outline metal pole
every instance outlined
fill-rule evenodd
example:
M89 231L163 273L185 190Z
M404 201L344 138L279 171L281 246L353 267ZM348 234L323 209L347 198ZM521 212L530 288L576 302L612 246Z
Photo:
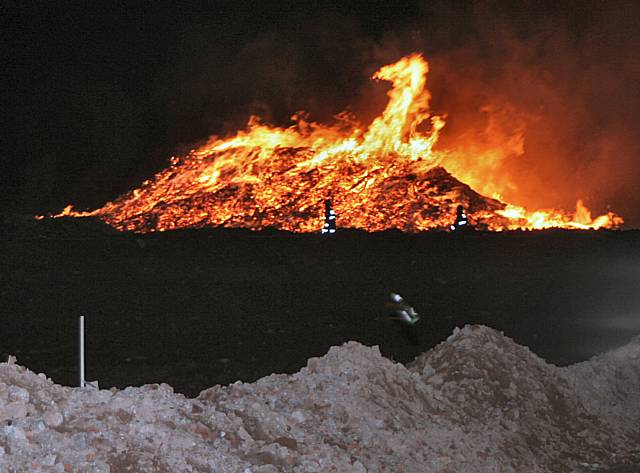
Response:
M84 347L84 316L80 316L79 325L79 353L80 371L79 375L80 387L83 388L85 387L85 370Z

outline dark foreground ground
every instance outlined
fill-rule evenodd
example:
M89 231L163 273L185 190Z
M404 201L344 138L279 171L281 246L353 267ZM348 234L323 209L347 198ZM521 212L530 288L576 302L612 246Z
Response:
M550 362L564 366L624 343L640 331L640 232L536 232L403 235L398 233L372 234L344 231L333 238L226 230L183 231L142 236L116 234L92 221L70 220L36 222L5 217L0 248L0 358L14 353L19 362L68 386L77 384L77 317L86 316L87 379L97 379L103 387L165 382L189 396L216 384L255 380L274 372L295 372L311 357L325 354L329 347L350 340L380 346L383 355L404 363L445 339L455 327L474 322L499 329ZM388 319L384 303L391 291L400 293L424 318L412 329Z

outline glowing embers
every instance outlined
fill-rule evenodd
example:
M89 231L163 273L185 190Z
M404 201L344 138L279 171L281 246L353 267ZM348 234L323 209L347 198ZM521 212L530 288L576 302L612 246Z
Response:
M336 230L336 214L331 205L331 200L327 198L324 202L325 206L325 221L322 229L320 234L326 235L330 235L335 234Z

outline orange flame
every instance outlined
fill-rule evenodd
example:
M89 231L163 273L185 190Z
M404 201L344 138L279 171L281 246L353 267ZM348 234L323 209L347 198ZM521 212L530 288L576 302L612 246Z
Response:
M257 230L270 227L297 232L314 232L323 226L320 212L324 198L331 198L341 226L376 231L394 228L410 232L449 227L457 205L465 205L472 223L481 228L493 230L550 228L611 228L622 224L622 219L612 213L592 219L590 213L579 200L575 214L554 210L529 212L525 209L482 196L444 170L440 165L453 163L454 156L445 150L434 150L440 131L445 125L444 117L429 113L430 94L425 88L429 65L421 55L415 54L383 67L372 78L391 82L389 101L383 113L366 128L346 114L339 115L332 126L307 121L301 114L293 115L294 126L283 128L263 124L258 117L250 117L247 128L226 139L213 138L205 145L182 157L172 157L171 165L138 188L91 212L76 212L69 206L58 216L96 216L118 229L143 232L207 226L245 227Z

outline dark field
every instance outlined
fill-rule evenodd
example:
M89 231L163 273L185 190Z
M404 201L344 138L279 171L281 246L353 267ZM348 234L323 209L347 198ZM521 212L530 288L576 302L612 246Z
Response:
M275 372L295 372L311 357L323 355L329 347L350 340L380 346L382 354L404 363L445 339L455 327L474 322L497 328L550 362L562 365L584 360L597 353L622 344L640 332L640 232L536 232L403 235L398 233L370 234L343 231L332 237L224 230L183 231L143 236L112 234L93 222L58 221L26 226L6 225L0 249L0 314L2 318L0 356L16 355L19 363L67 385L77 385L77 316L86 315L87 379L98 379L102 388L164 381L189 396L216 384L253 380ZM387 318L385 302L390 292L399 292L424 318L411 329Z

